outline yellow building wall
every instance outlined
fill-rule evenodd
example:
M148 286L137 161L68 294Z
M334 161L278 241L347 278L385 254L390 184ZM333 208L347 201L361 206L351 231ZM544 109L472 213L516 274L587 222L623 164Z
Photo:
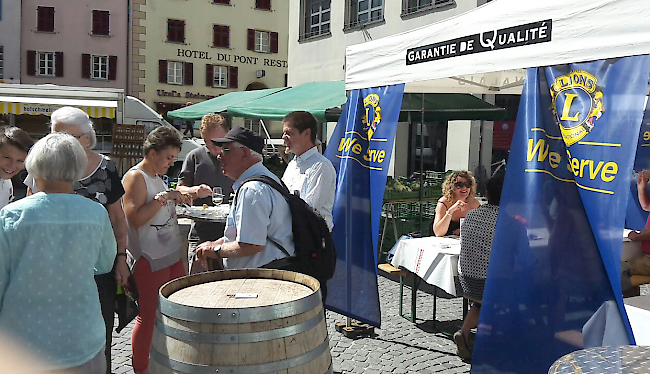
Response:
M134 63L134 79L138 80L143 89L137 96L149 106L165 115L167 110L158 103L184 104L188 102L199 103L211 97L225 94L234 91L244 91L250 85L262 85L267 88L281 87L285 86L285 77L287 73L289 0L271 0L271 11L255 9L255 0L231 0L231 5L215 4L208 0L154 0L140 5L140 9L144 14L138 23L143 27L133 31L145 32L138 37L142 43L134 42L133 47L139 47L143 62ZM159 83L159 60L189 62L193 64L193 85L179 85ZM206 87L206 64L238 66L238 88L222 88ZM278 53L264 53L247 50L247 29L254 29L278 33ZM185 43L167 42L167 19L185 20ZM213 47L213 28L214 24L230 26L230 48L221 48ZM256 78L257 70L264 70L264 77ZM243 125L243 119L235 119L233 125Z

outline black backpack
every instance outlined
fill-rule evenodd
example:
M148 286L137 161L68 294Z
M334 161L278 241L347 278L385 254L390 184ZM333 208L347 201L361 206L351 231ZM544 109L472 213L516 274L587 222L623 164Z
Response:
M331 279L334 273L336 262L336 253L332 237L324 218L298 196L291 194L284 183L280 184L270 177L263 175L257 175L244 180L242 184L251 181L257 181L265 183L281 193L289 205L292 218L292 229L294 240L295 256L291 257L292 263L288 270L292 270L309 275L321 281L325 281ZM280 244L270 238L267 238L288 256L289 254ZM236 194L234 202L238 200Z

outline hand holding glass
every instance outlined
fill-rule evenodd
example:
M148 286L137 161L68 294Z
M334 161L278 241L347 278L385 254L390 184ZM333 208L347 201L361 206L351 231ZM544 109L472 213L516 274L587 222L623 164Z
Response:
M221 187L214 187L213 190L212 198L213 204L218 205L222 203L223 199L223 192Z

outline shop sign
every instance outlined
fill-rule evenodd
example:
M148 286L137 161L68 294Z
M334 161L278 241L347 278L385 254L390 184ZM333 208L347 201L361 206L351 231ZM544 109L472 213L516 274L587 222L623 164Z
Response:
M541 21L535 22L502 29L488 31L432 44L408 49L406 57L406 65L409 65L470 54L485 52L540 43L550 42L552 33L552 20L548 19Z
M201 99L205 100L214 98L222 95L210 95L198 93L186 92L182 93L175 90L169 91L159 89L157 91L157 95L163 97L185 98L192 99Z

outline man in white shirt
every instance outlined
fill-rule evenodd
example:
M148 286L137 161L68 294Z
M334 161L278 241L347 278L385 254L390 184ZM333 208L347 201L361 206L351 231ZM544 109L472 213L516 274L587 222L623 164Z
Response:
M248 178L260 175L268 176L279 183L279 179L263 166L261 153L264 145L263 139L252 132L236 126L222 138L211 140L216 146L221 147L219 157L224 175L234 180L233 189L236 195L226 222L224 236L216 241L207 241L197 246L197 256L201 261L206 258L223 259L225 269L269 267L274 269L277 262L295 254L291 221L291 213L288 203L280 193L264 182L252 181L242 184Z
M333 226L332 211L335 197L336 183L336 172L330 161L318 152L316 144L316 134L318 130L318 121L311 113L304 111L295 111L285 116L283 120L283 139L286 146L286 150L296 155L289 163L282 178L290 192L298 191L301 198L324 218L331 232Z

